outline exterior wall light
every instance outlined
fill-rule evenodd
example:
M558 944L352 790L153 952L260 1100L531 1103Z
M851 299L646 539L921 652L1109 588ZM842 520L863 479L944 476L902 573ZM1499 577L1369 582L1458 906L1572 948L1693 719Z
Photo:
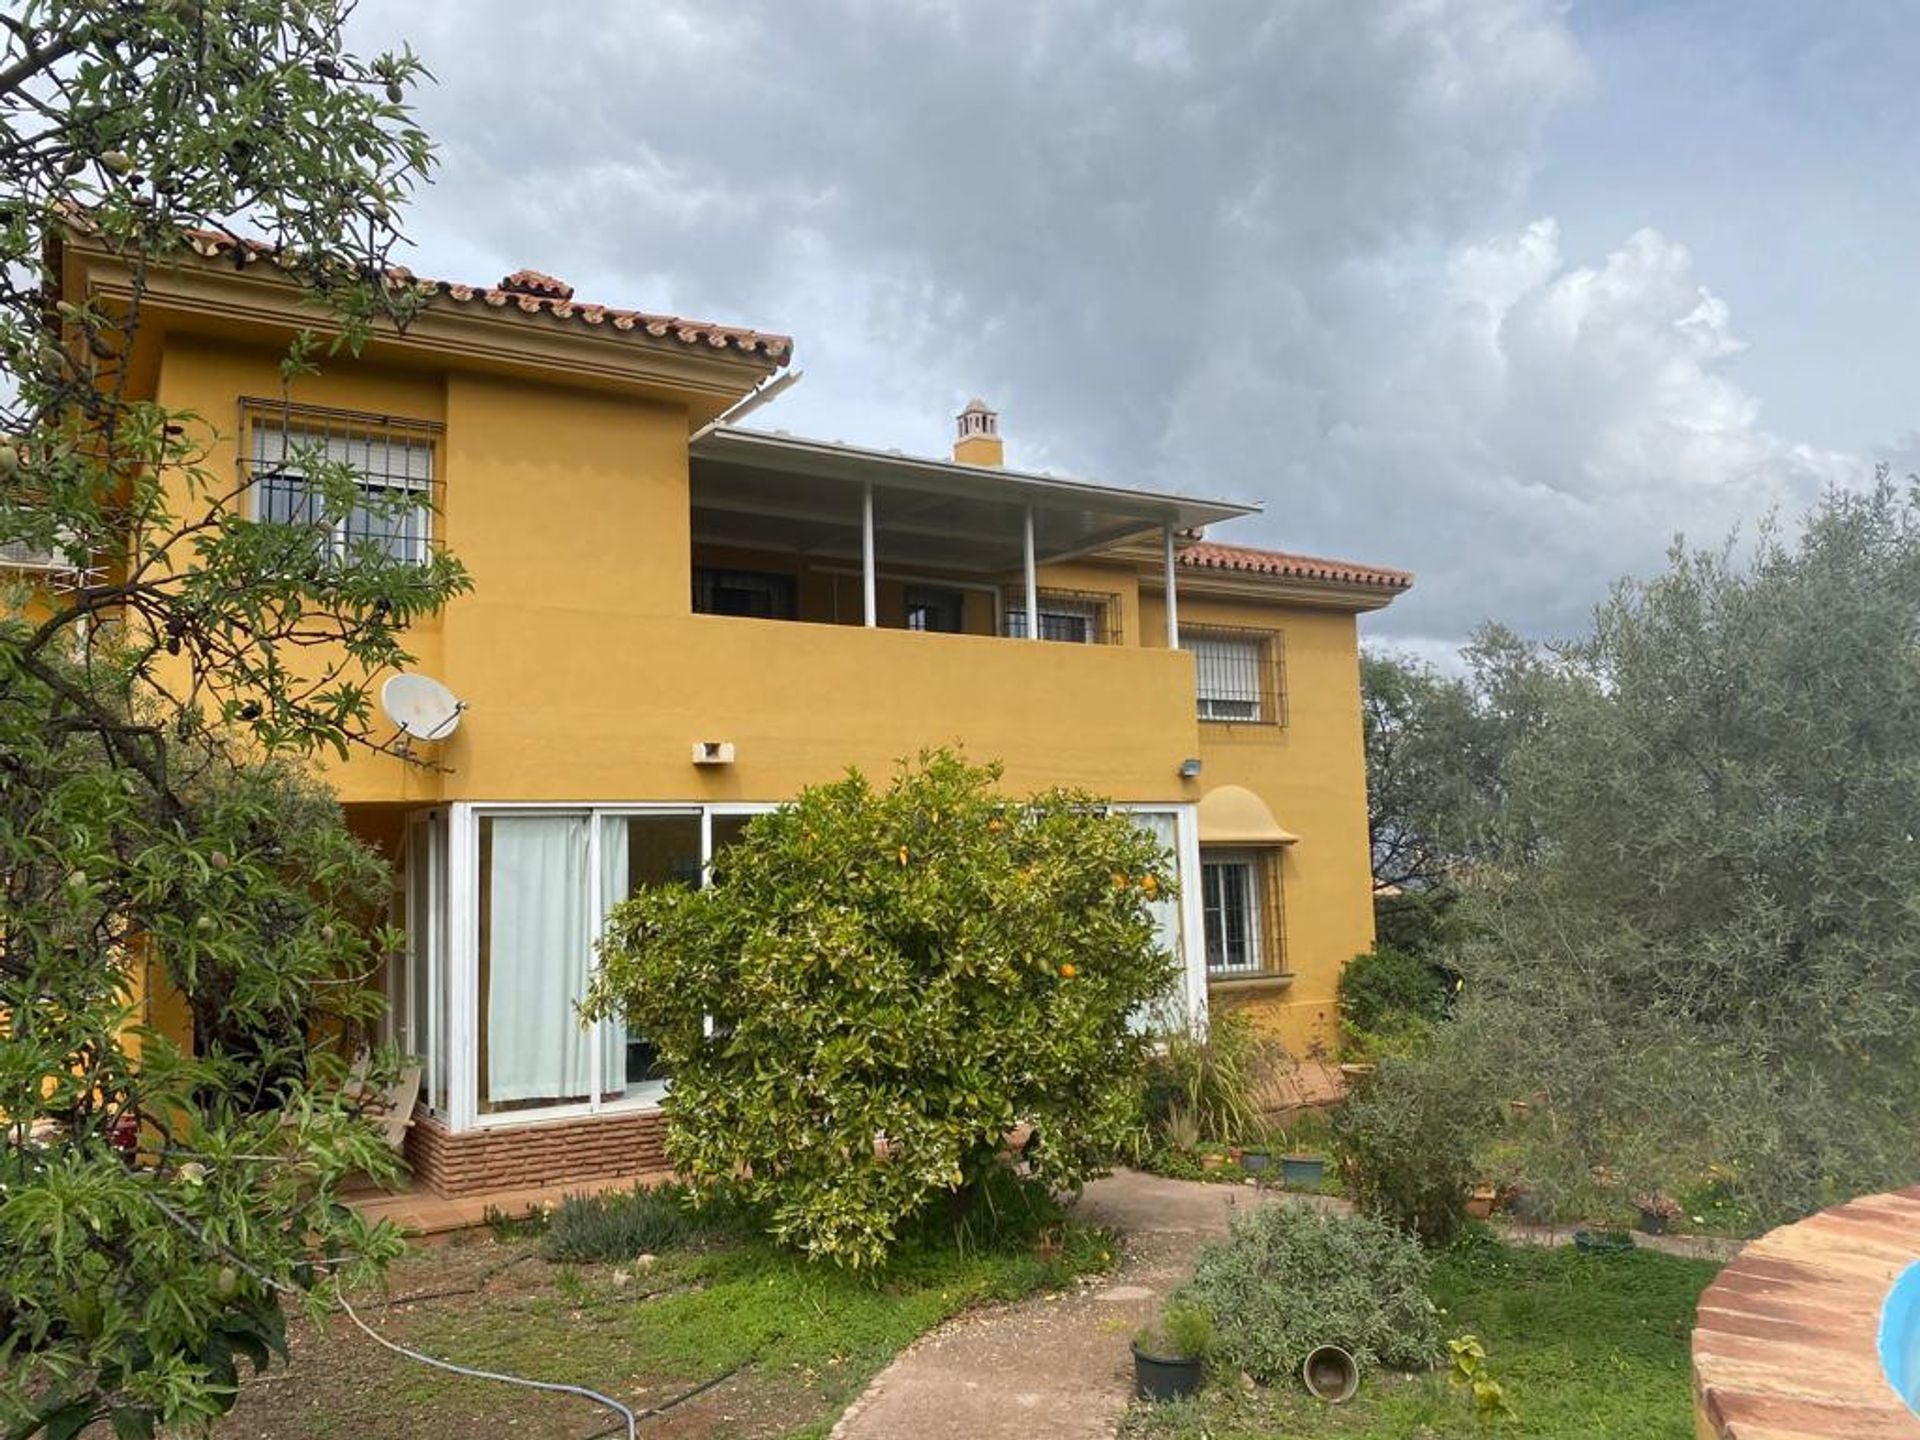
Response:
M1188 757L1181 762L1178 772L1181 778L1190 780L1198 778L1202 771L1202 760L1197 757Z

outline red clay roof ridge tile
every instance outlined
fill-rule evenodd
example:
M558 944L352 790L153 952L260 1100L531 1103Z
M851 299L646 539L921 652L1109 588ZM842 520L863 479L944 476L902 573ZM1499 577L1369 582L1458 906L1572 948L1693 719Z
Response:
M408 268L397 264L387 271L390 283L417 288L424 295L446 298L460 304L477 303L497 311L511 305L519 311L592 326L607 324L624 333L638 329L651 338L671 338L684 345L734 351L784 366L792 358L793 342L791 336L687 318L575 301L571 285L543 272L522 268L490 287L418 277ZM205 259L227 258L240 267L263 259L282 266L288 262L269 244L220 231L188 230L188 244Z
M1202 541L1189 545L1178 553L1178 562L1184 566L1288 578L1325 581L1397 590L1409 588L1414 578L1411 572L1400 569L1261 548Z

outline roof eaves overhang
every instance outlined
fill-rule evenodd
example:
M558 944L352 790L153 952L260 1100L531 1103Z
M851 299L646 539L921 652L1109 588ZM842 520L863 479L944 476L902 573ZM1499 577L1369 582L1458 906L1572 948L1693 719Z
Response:
M1170 527L1182 531L1260 512L1259 505L1102 485L1081 480L997 467L985 467L741 427L714 427L696 436L691 445L692 459L799 478L813 478L847 484L869 483L880 489L1091 513L1102 517L1098 531L1077 537L1071 554L1093 553ZM1067 552L1057 551L1042 558L1067 559Z
M374 359L432 358L499 373L537 373L569 383L620 389L686 402L696 425L738 403L786 360L654 336L642 330L587 325L518 308L429 300L404 330L378 323L365 354ZM273 341L307 328L326 335L338 329L329 315L303 303L298 283L270 262L239 264L187 250L146 272L143 310L162 322L154 331L201 321L249 330ZM133 292L131 274L124 258L83 233L61 238L62 295L129 305Z

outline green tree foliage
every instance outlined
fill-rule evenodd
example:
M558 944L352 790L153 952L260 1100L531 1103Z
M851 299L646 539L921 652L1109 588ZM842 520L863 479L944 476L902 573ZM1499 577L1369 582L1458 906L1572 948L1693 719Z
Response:
M1535 648L1500 625L1485 625L1463 653L1467 673L1447 676L1424 662L1388 652L1362 652L1363 723L1369 783L1369 825L1376 887L1423 891L1456 887L1460 871L1485 857L1499 829L1509 789L1508 763L1522 741L1539 728L1555 686L1553 673Z
M1870 492L1829 494L1794 533L1766 526L1750 559L1676 549L1664 574L1618 586L1586 639L1564 651L1566 683L1512 767L1516 842L1475 888L1473 938L1457 954L1466 984L1452 1047L1486 1061L1530 1111L1519 1137L1532 1166L1562 1180L1677 1193L1712 1172L1762 1219L1775 1219L1920 1173L1920 842L1920 499L1882 476Z
M1351 1030L1363 1034L1377 1032L1410 1021L1431 1023L1440 1019L1446 1010L1447 978L1427 961L1382 944L1353 958L1342 970L1337 993L1342 1023Z
M231 1405L239 1359L261 1364L278 1344L284 1303L322 1298L337 1276L376 1267L398 1244L339 1204L343 1175L394 1168L339 1061L372 1017L365 983L390 939L372 925L391 890L383 866L345 833L336 806L295 768L305 755L370 743L367 675L406 660L402 631L466 584L450 557L410 565L369 544L333 545L332 528L362 497L342 467L297 457L324 501L314 527L253 521L248 489L269 477L209 467L200 436L229 418L174 414L141 397L151 293L184 258L190 227L244 229L317 301L314 320L350 351L379 323L405 324L419 296L384 270L397 205L428 164L428 144L401 104L419 66L408 54L364 59L343 49L336 0L30 0L0 18L0 435L0 543L55 555L69 568L56 584L10 592L0 617L0 1431L64 1437L103 1419L122 1437L202 1423ZM121 258L128 279L111 300L65 289L57 242L76 233ZM195 1025L189 1053L137 1025L148 966L184 991ZM283 368L289 380L310 369L322 343L303 340Z
M1004 1165L1007 1136L1023 1121L1034 1128L1022 1156L1031 1185L1067 1189L1102 1171L1138 1126L1144 1035L1130 1019L1176 984L1174 961L1159 946L1148 904L1171 887L1169 858L1151 836L1085 794L1056 791L1013 802L995 791L999 770L936 751L879 791L855 772L753 822L740 843L720 853L709 888L658 887L615 908L588 1011L615 1014L653 1041L675 1077L666 1103L669 1155L699 1187L728 1191L764 1212L775 1237L846 1265L877 1264L909 1223L940 1201L965 1206Z

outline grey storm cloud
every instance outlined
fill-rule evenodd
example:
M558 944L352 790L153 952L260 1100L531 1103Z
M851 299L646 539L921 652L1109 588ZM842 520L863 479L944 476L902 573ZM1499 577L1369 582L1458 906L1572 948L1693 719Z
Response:
M356 21L362 45L410 41L439 78L420 101L444 163L411 212L421 271L483 281L525 264L564 276L583 297L794 332L806 378L763 421L808 433L937 452L957 404L979 392L1002 410L1014 461L1107 480L1261 500L1267 513L1233 528L1239 539L1414 568L1420 586L1372 625L1380 637L1420 647L1456 640L1490 614L1537 635L1573 631L1614 575L1654 563L1676 529L1706 538L1861 474L1866 462L1771 434L1733 375L1736 329L1679 237L1640 228L1595 254L1567 256L1557 224L1526 209L1548 125L1594 81L1562 5L1543 0L1322 0L1321 4L838 0L616 4L368 3Z

